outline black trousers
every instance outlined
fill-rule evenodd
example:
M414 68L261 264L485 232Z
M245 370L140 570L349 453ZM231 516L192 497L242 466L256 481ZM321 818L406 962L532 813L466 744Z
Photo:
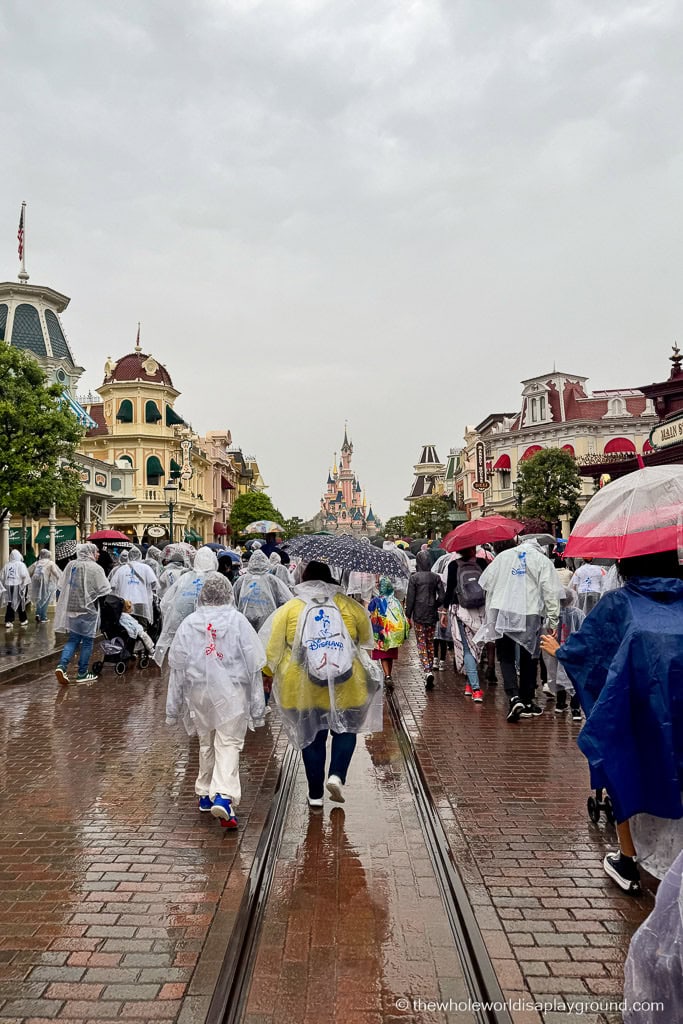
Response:
M8 604L6 608L5 619L5 623L13 623L15 619L15 611L12 605ZM18 610L18 617L21 624L27 621L27 615L25 606L21 606Z
M525 705L531 703L534 697L537 681L538 659L533 659L528 651L506 635L496 641L496 650L502 673L505 692L508 697L518 696ZM519 650L519 684L517 678L516 655Z

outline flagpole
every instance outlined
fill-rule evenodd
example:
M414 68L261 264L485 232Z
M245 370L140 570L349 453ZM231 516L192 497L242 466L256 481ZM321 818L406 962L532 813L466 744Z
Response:
M19 280L23 283L25 283L29 280L29 276L26 270L26 202L23 200L21 211L22 240L21 253L21 269L18 276Z

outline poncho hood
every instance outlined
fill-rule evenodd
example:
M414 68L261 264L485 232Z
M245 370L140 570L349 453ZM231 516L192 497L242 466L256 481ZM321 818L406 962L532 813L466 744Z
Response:
M626 582L626 590L659 602L668 603L683 600L683 580L668 578L646 577L635 577Z
M332 584L317 580L311 580L301 583L293 588L294 595L306 602L310 602L315 598L332 598L337 594L343 594L342 590L338 585Z
M194 630L203 634L214 631L217 637L223 637L231 628L235 629L235 616L240 614L233 605L213 606L198 605L196 610L187 620L189 626Z
M257 550L250 557L247 568L249 573L256 575L262 575L269 572L272 567L267 556L260 550Z
M194 560L194 570L202 572L216 571L218 567L218 561L214 552L209 547L203 547L198 550Z

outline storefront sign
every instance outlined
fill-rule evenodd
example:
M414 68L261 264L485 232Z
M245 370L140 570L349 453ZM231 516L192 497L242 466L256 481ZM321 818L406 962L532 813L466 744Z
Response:
M189 480L193 477L193 472L191 464L191 458L192 442L187 439L181 441L180 446L182 454L182 463L180 475L182 480Z
M671 419L664 421L653 428L650 434L650 443L654 449L663 449L674 445L683 443L683 415L679 415Z
M148 535L154 538L159 538L165 536L167 531L166 531L165 527L157 525L148 526L146 531Z
M107 477L105 473L99 472L95 472L95 486L102 488L107 488Z
M473 485L474 489L480 491L485 491L489 489L490 484L487 478L486 448L484 443L480 441L476 443L475 448L476 480Z

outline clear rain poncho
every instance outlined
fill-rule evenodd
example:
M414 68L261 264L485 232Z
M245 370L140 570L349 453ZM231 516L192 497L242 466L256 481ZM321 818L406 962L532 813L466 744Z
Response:
M154 545L150 545L145 553L144 563L150 567L158 579L160 578L162 571L162 557L161 550Z
M205 574L197 608L180 625L169 651L170 675L165 716L169 724L181 718L188 734L206 734L220 727L236 739L243 739L249 726L256 728L264 724L265 704L261 670L265 663L265 652L257 635L245 618L235 607L232 587L227 578L215 572Z
M539 657L541 628L544 620L550 630L555 630L559 621L561 585L553 564L534 541L524 543L500 553L481 575L478 583L486 592L485 622L474 638L476 642L491 642L505 635L529 651L533 659Z
M11 550L10 559L0 571L0 582L6 590L6 594L3 594L3 601L12 606L15 611L25 608L28 597L30 578L29 572L24 562L22 554L16 550Z
M39 554L39 558L29 570L31 578L31 600L36 608L47 605L52 599L55 593L61 577L61 572L55 563L51 559L49 550L43 548Z
M657 891L654 909L635 933L631 941L625 967L624 998L626 1006L623 1017L624 1024L660 1024L683 1020L683 850L666 873ZM640 1009L632 1008L639 1003Z
M62 576L60 594L55 613L54 626L55 632L63 631L87 637L95 637L99 627L100 614L98 600L112 591L103 569L95 562L99 551L93 543L86 543L77 545L76 559L67 565Z
M257 549L251 556L246 573L237 580L234 587L235 600L238 608L246 617L252 626L258 631L276 609L292 598L292 590L270 572L272 567L267 556Z
M110 583L113 583L115 577L119 570L128 566L129 560L129 554L128 550L122 550L118 555L118 562L111 570L109 574L109 579Z
M271 568L271 573L283 582L291 591L293 584L292 578L286 566L282 564L281 556L276 552L272 552L269 557L269 561Z
M209 572L216 572L218 565L217 557L212 550L203 546L197 551L193 568L184 572L166 592L161 600L162 632L155 646L154 660L159 666L163 665L164 657L172 642L178 629L185 618L196 610L199 598L205 578Z
M120 567L111 582L112 592L125 601L130 602L132 614L152 623L153 616L153 599L158 587L158 581L155 572L143 562L140 550L134 547L128 552L128 565Z
M320 581L311 580L295 587L295 597L274 613L258 634L266 649L267 673L273 676L273 693L289 740L298 750L308 746L320 730L330 729L338 733L369 733L381 731L383 718L382 673L378 663L371 660L367 651L375 646L369 615L360 604L342 593L339 587ZM315 635L312 626L318 628L320 635ZM339 671L345 664L349 666L346 671Z

